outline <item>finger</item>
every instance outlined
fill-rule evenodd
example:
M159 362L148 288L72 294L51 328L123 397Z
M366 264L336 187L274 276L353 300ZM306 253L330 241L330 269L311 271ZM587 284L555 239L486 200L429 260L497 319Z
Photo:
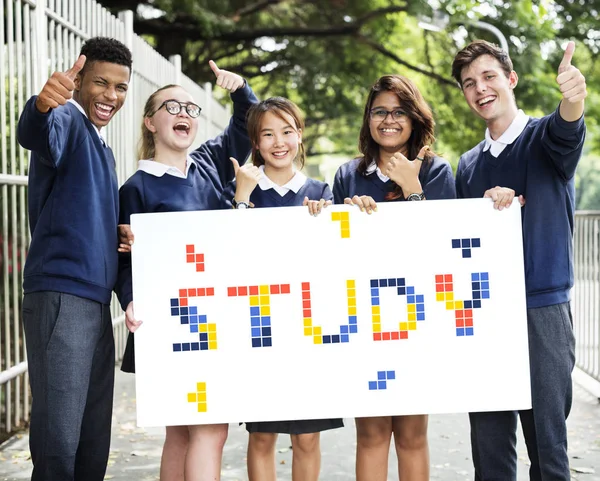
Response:
M58 100L57 95L63 98L68 99L72 97L72 92L75 88L74 82L66 75L57 71L49 80L47 84L50 90L48 93Z
M365 196L365 197L364 201L369 213L372 211L377 211L377 205L373 198L369 196Z
M309 205L309 199L306 195L303 200L303 204L301 205L305 206ZM310 206L309 209L310 211Z
M523 195L520 195L518 198L519 202L521 207L525 206L526 202L526 201Z
M361 199L358 195L354 195L352 199L352 203L358 206L361 211L364 211L364 205Z
M86 56L84 55L80 55L76 62L74 63L72 67L65 72L65 74L72 82L76 78L78 73L82 70L85 64L86 60Z
M322 213L321 212L325 203L325 200L323 199L321 199L316 206L316 214Z
M230 158L230 159L233 165L234 170L234 174L237 175L237 174L240 169L239 163L235 158L231 157Z
M344 204L353 205L352 199L347 197L345 198L344 199Z
M559 74L567 70L571 65L572 58L575 50L575 42L570 41L567 45L562 59L558 69Z
M324 205L324 207L327 207L333 204L334 203L330 200L327 200Z
M429 149L429 146L427 145L421 148L415 160L421 163L424 161L425 157L426 154Z
M209 65L211 69L217 78L220 76L221 72L217 65L213 60L209 60Z

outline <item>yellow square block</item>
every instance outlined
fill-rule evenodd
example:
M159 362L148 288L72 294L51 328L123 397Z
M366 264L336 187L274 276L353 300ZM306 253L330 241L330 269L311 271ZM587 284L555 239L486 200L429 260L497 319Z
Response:
M199 327L199 332L204 333L208 332L208 325L206 324L200 324Z
M443 292L440 292L436 293L436 301L445 301L445 293Z
M198 382L196 388L198 392L201 392L206 391L206 383L204 382Z
M416 313L409 313L408 316L408 321L416 321Z
M349 219L349 212L341 212L341 219L344 221L348 221Z
M408 331L408 323L406 322L400 322L399 325L400 331Z
M208 325L208 332L211 333L216 333L216 325L215 323L211 323L209 324Z
M355 288L355 280L347 280L347 288Z
M259 297L257 296L250 296L250 306L258 306L259 304Z
M188 402L197 402L197 393L188 393L187 398Z
M315 335L314 337L313 335L314 343L315 344L322 344L322 337L319 335Z
M350 238L350 230L348 229L343 229L342 227L341 233L341 237L344 238Z
M446 304L446 309L449 310L454 310L454 302L452 301L447 301Z
M313 334L313 328L311 327L305 327L304 330L304 335L307 336L312 336Z
M209 333L208 337L209 341L216 341L217 339L217 337L216 332L209 332Z
M209 344L209 350L216 350L217 348L217 342L216 340L214 341L210 341Z
M348 315L352 316L356 315L356 307L349 307L348 310Z
M409 324L409 330L413 331L416 330L417 326L417 323L415 322L411 322L407 323Z
M355 307L356 305L356 298L348 298L348 306L351 307Z
M207 403L198 403L198 412L207 412Z
M304 318L304 327L312 327L312 319L310 318Z
M337 221L341 220L341 212L332 212L331 217L332 221Z
M455 309L460 310L464 309L464 301L454 301Z
M269 294L269 286L267 285L262 285L260 286L259 287L259 293L262 295Z
M375 333L381 332L381 324L379 323L373 323L372 331Z
M407 312L410 313L415 313L416 311L416 305L414 304L408 304L407 307Z
M450 301L454 300L454 293L452 292L446 292L446 301Z
M352 288L347 288L347 297L352 298L352 297L356 297L356 289Z
M259 302L261 306L269 305L270 303L270 296L268 295L261 295L259 298Z
M379 323L381 322L380 317L380 315L372 315L372 322L375 323Z
M315 336L320 336L322 333L322 327L320 326L318 326L313 328L313 332Z
M378 314L380 314L380 306L376 305L378 306L372 306L372 313L373 315Z
M197 402L206 402L207 398L207 396L206 392L201 392L197 394Z
M270 314L270 307L268 306L261 306L260 308L260 312L261 316L269 316Z

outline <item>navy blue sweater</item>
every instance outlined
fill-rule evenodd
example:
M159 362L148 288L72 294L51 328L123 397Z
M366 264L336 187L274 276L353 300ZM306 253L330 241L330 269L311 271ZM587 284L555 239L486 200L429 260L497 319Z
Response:
M291 190L283 196L276 192L274 188L263 190L257 186L252 193L250 197L250 201L256 208L267 207L302 206L305 196L310 200L333 200L333 196L328 184L309 178L307 178L303 186L295 193Z
M574 176L577 164L581 156L585 133L585 126L583 118L575 122L565 122L556 111L546 117L530 119L521 135L496 158L483 150L484 141L460 157L456 180L457 191L459 198L479 198L490 188L497 186L507 187L515 190L516 195L524 195L526 202L522 215L527 303L528 308L543 307L569 301L569 291L573 284L573 220L575 207Z
M23 147L32 151L29 173L28 203L30 227L32 239L24 270L24 292L53 291L66 293L108 304L117 276L117 248L118 186L113 153L110 148L104 146L91 122L71 102L43 114L36 109L34 96L27 103L18 123L18 141Z
M247 84L244 88L231 94L234 105L233 115L228 126L219 136L204 143L196 150L190 154L192 160L186 179L166 174L158 177L140 170L133 174L120 189L120 207L119 224L130 224L130 215L138 213L170 212L219 209L229 207L223 198L224 186L234 178L234 169L229 157L235 157L243 165L250 152L251 146L246 127L246 114L251 105L259 102ZM123 310L133 299L130 254L120 256L119 276L116 291Z
M361 196L366 195L370 196L377 202L384 202L386 194L394 191L397 186L393 181L382 182L376 171L366 175L359 174L357 170L360 159L356 158L340 166L334 178L333 193L336 204L342 204L347 196L351 198L355 195ZM439 157L435 157L429 162L423 163L419 175L419 179L425 195L428 200L452 199L456 198L455 185L451 167L448 162ZM401 197L396 201L404 201L405 199Z

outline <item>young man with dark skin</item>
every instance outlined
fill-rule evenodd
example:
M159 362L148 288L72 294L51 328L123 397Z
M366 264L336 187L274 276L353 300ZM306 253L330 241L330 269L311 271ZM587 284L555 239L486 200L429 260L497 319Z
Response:
M509 208L516 194L524 206L522 211L532 409L521 411L470 413L472 451L476 481L515 481L517 466L516 441L517 416L520 417L531 465L530 480L557 481L570 479L566 423L572 400L571 372L574 366L574 341L569 295L573 282L573 219L575 207L574 177L577 164L581 156L585 136L584 101L587 94L584 76L571 63L575 47L573 41L567 45L556 79L562 98L556 111L542 118L531 118L517 108L514 92L518 78L508 54L496 46L484 41L475 41L456 54L452 68L453 77L457 80L472 111L486 122L485 140L460 157L456 178L458 198L490 197L497 209Z
M29 172L28 204L32 239L24 271L23 321L26 339L32 400L30 446L33 465L32 481L100 481L104 479L109 453L114 381L114 345L109 304L117 274L118 262L117 256L118 186L113 153L104 140L102 130L124 104L131 75L131 53L125 45L115 39L96 37L86 41L75 64L65 72L55 72L38 95L31 98L23 110L18 127L19 144L32 151Z

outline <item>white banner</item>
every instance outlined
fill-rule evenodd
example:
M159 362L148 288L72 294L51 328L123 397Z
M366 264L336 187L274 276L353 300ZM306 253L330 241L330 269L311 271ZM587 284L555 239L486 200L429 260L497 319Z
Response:
M132 250L135 314L144 323L135 334L137 409L139 426L172 425L522 409L531 408L520 208L517 204L497 212L488 199L383 203L372 216L348 206L330 206L315 219L302 207L132 215L131 224L136 239Z

